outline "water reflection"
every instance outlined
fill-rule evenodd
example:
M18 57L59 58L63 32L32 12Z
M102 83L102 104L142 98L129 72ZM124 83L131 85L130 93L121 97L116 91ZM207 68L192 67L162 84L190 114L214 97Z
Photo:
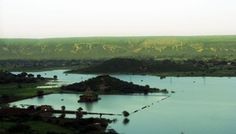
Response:
M203 78L203 83L205 87L206 85L206 78L205 77L201 77Z
M112 119L112 123L116 123L118 121L117 118L113 118L115 119Z
M124 118L123 120L123 124L126 125L131 121L127 118Z
M92 112L93 108L94 103L85 103L85 109L90 112L91 110Z
M44 96L38 96L40 97L36 97L39 104L40 103L44 103Z

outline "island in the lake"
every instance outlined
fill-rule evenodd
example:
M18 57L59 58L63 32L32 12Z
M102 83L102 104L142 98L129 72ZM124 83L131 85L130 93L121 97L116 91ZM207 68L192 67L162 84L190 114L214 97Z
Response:
M49 80L54 80L58 78L55 76L52 78L46 78L39 75L34 76L33 74L22 72L24 73L15 74L5 71L1 71L0 76L1 79L0 84L1 85L0 90L0 104L2 104L0 108L0 121L4 124L0 131L4 132L15 133L15 130L19 128L19 133L23 133L25 132L30 133L36 131L42 133L59 133L61 130L61 133L72 133L72 131L76 129L79 133L94 134L92 133L105 134L114 134L118 133L115 130L107 128L108 124L112 121L101 117L103 115L115 115L122 116L122 114L91 112L84 111L80 108L76 111L65 110L67 109L63 105L61 110L57 110L53 109L51 105L42 105L40 106L28 105L21 108L17 107L9 107L8 103L13 101L20 100L25 98L36 97L42 98L46 94L71 91L74 92L80 92L84 94L80 96L80 100L77 102L91 102L99 100L99 94L126 94L139 93L146 94L154 92L163 93L168 93L167 89L150 88L148 85L144 86L134 84L131 82L127 82L108 75L100 75L96 77L80 82L58 88L46 89L38 89L35 87L39 85L43 85ZM41 126L50 126L49 130L44 132L41 130L36 130L34 123L38 123ZM97 115L101 118L84 118L83 115L89 115L87 114ZM71 119L66 117L66 114L75 114L77 118ZM127 123L127 117L129 114L126 110L123 114ZM24 120L24 122L16 123L17 120ZM58 117L52 116L55 114L62 114ZM57 127L59 130L52 129Z
M149 85L143 86L135 84L134 84L131 82L129 82L123 81L114 77L112 77L108 75L100 75L98 76L79 83L76 83L61 87L64 91L68 90L71 91L84 92L89 89L100 94L117 94L142 93L146 94L155 92L164 93L168 93L168 91L167 89L163 89L153 88L149 87Z
M80 96L80 100L79 98L78 102L95 102L101 99L98 95L98 94L93 91L89 88L83 93L85 94L81 95Z

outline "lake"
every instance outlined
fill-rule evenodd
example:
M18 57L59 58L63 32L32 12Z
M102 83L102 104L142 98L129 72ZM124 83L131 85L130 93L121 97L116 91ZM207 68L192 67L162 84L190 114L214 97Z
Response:
M110 127L123 134L155 134L159 133L164 134L182 134L180 133L189 134L235 134L236 130L235 126L236 122L236 77L166 77L164 80L157 76L143 75L111 75L120 79L142 85L150 85L150 87L164 88L177 91L168 98L162 101L161 100L166 97L160 94L138 95L101 95L101 100L93 104L77 103L80 94L53 94L45 96L41 99L37 98L28 99L16 102L11 105L30 104L38 105L45 104L53 105L55 109L60 109L61 105L65 105L67 109L74 110L81 106L85 110L95 112L120 113L124 110L131 112L137 109L140 109L144 106L151 106L132 114L128 117L129 121L126 125L123 122L124 117L120 116L105 116L110 119L117 118L116 122L111 124ZM53 77L53 75L58 75L58 82L51 82L48 84L53 84L57 86L78 82L94 77L97 75L85 74L64 74L64 70L52 70L54 71L30 72L36 75L40 74L44 77Z

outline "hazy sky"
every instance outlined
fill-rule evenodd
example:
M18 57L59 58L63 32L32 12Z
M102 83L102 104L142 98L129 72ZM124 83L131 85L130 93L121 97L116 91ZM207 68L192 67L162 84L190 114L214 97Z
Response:
M221 35L236 34L236 0L0 0L0 37L27 37L31 38L81 36L130 36L153 35Z

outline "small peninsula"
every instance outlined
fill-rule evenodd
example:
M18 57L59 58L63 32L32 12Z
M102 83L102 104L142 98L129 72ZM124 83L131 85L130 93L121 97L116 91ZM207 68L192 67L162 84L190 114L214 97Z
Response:
M35 76L34 75L34 74L23 72L16 74L12 73L8 71L0 70L0 104L8 103L14 101L27 98L38 96L38 97L42 97L43 95L53 93L55 90L57 93L58 89L56 88L49 88L39 89L36 87L45 85L48 81L57 79L57 75L52 78L48 78L44 77L39 74Z

